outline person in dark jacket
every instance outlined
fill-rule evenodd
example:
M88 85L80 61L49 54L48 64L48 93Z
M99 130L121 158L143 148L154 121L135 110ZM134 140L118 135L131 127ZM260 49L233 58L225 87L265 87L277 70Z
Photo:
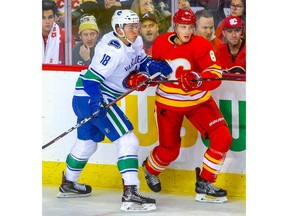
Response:
M81 40L81 41L76 44L73 48L72 55L72 61L73 65L89 65L94 55L94 49L97 43L100 33L100 32L99 28L96 22L96 18L95 17L91 15L92 16L86 16L82 17L80 22L79 29L78 33Z

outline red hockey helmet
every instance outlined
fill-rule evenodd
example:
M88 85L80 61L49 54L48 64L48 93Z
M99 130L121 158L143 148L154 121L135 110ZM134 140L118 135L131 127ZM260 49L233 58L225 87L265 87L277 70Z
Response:
M174 14L173 18L173 22L175 23L182 24L195 24L196 22L196 17L191 9L180 9Z

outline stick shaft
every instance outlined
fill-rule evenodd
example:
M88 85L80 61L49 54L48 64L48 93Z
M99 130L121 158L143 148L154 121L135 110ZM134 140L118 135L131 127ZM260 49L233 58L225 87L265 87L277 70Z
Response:
M246 81L246 78L242 77L224 77L220 78L202 78L195 80L191 80L191 82L202 81L220 81L218 80L227 81ZM150 81L149 84L153 84L168 83L175 83L179 81L177 80L159 80L155 81Z

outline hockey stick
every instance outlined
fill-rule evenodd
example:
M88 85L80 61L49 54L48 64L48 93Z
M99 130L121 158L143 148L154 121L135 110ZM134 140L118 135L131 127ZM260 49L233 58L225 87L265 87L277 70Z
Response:
M190 80L191 82L204 81L217 81L221 80L228 81L246 81L246 77L223 77L221 78L202 78L195 80ZM179 81L177 80L158 80L156 81L151 81L147 83L152 84L169 83L174 83Z
M126 96L140 87L144 85L147 85L149 82L150 81L155 78L161 74L162 73L158 72L152 75L144 81L140 83L136 86L130 89L125 93L119 97L117 98L113 101L105 106L105 108L108 108L113 105L120 100ZM75 129L76 129L86 123L93 118L93 115L90 116L84 119L71 128L64 132L60 135L46 144L42 146L42 150L54 143L65 136L71 132Z

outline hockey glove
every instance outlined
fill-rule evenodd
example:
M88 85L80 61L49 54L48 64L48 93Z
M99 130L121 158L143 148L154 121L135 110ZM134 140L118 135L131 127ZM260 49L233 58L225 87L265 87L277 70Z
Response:
M169 64L165 61L156 61L152 59L147 63L146 70L150 75L150 76L158 72L161 72L162 76L167 77L172 71L172 69ZM160 74L159 76L161 76Z
M202 78L198 73L191 71L181 75L178 79L178 82L181 88L184 92L188 92L199 87L202 83L203 82L198 80Z
M131 89L135 87L141 83L142 82L146 80L147 80L148 76L142 73L136 73L134 74L130 74L127 79L126 82L126 86ZM138 91L144 91L147 87L146 83L145 85L143 85L136 89Z
M105 117L107 113L107 109L105 107L101 106L102 104L103 98L100 98L96 100L92 100L91 98L90 104L91 116L92 114L94 118L102 119L105 118Z

